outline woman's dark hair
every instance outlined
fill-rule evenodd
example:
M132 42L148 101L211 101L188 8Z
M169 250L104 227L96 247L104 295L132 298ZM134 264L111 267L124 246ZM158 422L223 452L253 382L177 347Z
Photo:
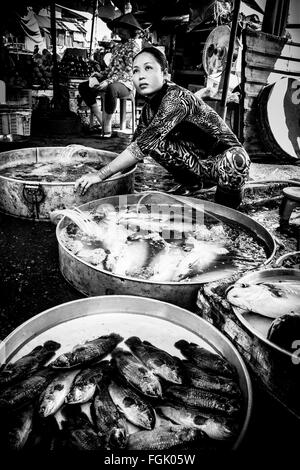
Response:
M162 70L164 71L164 70L168 69L168 62L166 56L157 48L153 46L149 46L144 48L137 54L136 55L133 60L135 60L140 54L144 53L148 53L152 55L159 64L160 65Z

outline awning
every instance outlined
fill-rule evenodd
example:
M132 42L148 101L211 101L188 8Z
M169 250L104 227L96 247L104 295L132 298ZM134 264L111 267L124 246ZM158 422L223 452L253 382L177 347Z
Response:
M73 39L76 42L85 42L85 38L83 34L82 33L74 32Z
M43 39L41 35L40 29L36 18L33 12L29 11L27 15L21 18L18 18L20 23L21 27L25 34L27 36L34 42L37 44L41 43Z
M59 21L64 24L69 31L74 32L80 32L76 24L73 23L68 21Z
M40 28L45 28L50 29L51 27L51 25L50 18L47 16L35 14L36 15L34 15Z

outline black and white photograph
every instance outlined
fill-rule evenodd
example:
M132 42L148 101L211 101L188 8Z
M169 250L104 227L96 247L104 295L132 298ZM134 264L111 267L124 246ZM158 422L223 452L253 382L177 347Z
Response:
M230 462L271 461L282 456L288 464L298 452L300 429L300 1L292 0L61 0L12 0L1 5L0 26L0 446L4 453L23 462L38 456L78 458L87 463L92 456L100 465L129 467L179 465L200 468L207 462L228 458Z

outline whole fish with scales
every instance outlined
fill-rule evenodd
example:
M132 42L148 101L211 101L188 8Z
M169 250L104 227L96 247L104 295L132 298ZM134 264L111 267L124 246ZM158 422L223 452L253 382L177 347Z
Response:
M198 409L173 403L165 403L155 408L155 410L176 424L192 428L194 427L200 429L207 434L210 438L218 440L226 440L231 439L236 435L237 429L236 423L234 423L229 419L213 414L210 415Z
M88 364L94 363L99 361L112 352L115 347L124 339L121 336L115 333L111 333L108 335L104 335L94 339L75 346L72 351L68 351L62 354L48 365L54 368L69 368L82 367Z
M124 377L127 382L142 394L152 398L161 398L162 394L162 388L159 379L152 371L145 367L145 365L130 352L117 348L112 353L112 362L122 377Z
M91 408L91 415L96 426L98 433L104 441L106 449L122 449L126 447L128 439L128 428L125 417L121 413L113 401L108 391L108 387L110 380L109 374L105 374L98 382L96 388L96 393L92 401Z
M137 394L134 390L118 381L111 380L108 388L110 396L115 404L128 421L141 428L151 430L155 425L155 412L151 405L143 398Z

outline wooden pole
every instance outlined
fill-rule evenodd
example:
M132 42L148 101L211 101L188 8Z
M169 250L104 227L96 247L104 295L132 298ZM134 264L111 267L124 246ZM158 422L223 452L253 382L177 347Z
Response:
M230 76L232 66L232 62L236 37L239 13L241 4L241 0L235 0L234 5L233 15L231 28L230 35L226 65L224 75L224 80L221 101L221 111L220 115L224 120L226 116L226 106L228 91Z
M56 104L59 98L59 84L58 69L56 41L56 21L55 6L55 2L52 0L50 4L50 11L51 33L52 44L53 66L52 74L53 84L53 101L54 109L56 108Z
M89 57L91 57L92 51L93 41L94 29L96 13L98 9L98 0L94 0L93 9L92 25L91 29L90 46L89 53Z

